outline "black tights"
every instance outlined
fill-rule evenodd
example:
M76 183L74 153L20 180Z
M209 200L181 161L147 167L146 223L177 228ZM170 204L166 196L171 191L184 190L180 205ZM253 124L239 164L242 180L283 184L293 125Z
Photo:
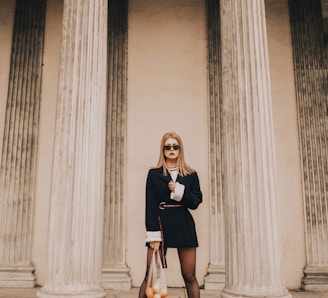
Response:
M178 253L179 257L182 276L184 280L185 284L187 290L188 298L200 298L200 291L197 279L195 274L196 264L196 248L192 247L193 248L178 248ZM146 274L144 279L140 287L139 294L138 298L146 298L145 292L146 288L148 273L151 260L153 253L151 248L148 248L147 257L147 265Z

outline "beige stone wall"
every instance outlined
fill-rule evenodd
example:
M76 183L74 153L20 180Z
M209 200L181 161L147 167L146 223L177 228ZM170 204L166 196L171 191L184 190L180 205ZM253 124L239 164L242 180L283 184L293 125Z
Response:
M197 211L193 212L197 225L200 246L198 250L197 276L201 284L209 261L209 215L208 164L208 128L206 82L206 50L205 27L205 9L203 1L199 0L192 1L186 0L178 1L174 0L162 1L140 0L130 0L129 27L128 78L129 76L128 96L127 185L126 189L127 207L127 262L131 269L134 286L140 284L144 274L146 251L145 247L144 208L145 181L149 167L156 165L159 154L159 145L162 135L167 131L175 131L180 134L184 142L187 161L198 171L204 196L204 202ZM168 283L173 286L182 286L182 282L176 250L172 249L168 251Z
M200 246L198 250L197 276L201 285L207 268L209 259L209 231L208 128L206 58L205 13L204 0L162 1L140 0L130 0L129 22L128 83L128 111L126 175L125 195L126 199L126 250L127 264L130 268L134 286L139 286L144 273L145 261L144 199L145 181L148 168L156 164L158 158L160 138L164 132L173 130L179 133L183 139L186 150L186 159L198 171L204 196L204 203L193 213L197 224ZM274 129L275 129L278 191L280 206L280 224L284 271L286 284L289 289L299 288L305 261L305 249L303 209L296 107L294 87L291 42L287 0L266 0L267 22L272 89ZM62 1L48 0L47 9L39 143L38 152L38 170L36 190L33 247L33 260L39 285L45 281L47 230L53 145L55 121L62 12ZM13 1L0 0L0 140L2 140L9 70L11 41L14 7ZM182 286L176 251L171 249L168 254L168 279L170 286Z

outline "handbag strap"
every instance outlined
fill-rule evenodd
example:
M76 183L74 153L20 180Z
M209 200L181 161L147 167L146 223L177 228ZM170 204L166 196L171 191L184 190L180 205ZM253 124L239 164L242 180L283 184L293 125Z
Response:
M163 268L167 268L167 264L166 259L165 252L164 235L162 226L160 218L160 216L158 216L159 225L160 227L162 240L161 251L161 256L162 262L161 260L162 266Z

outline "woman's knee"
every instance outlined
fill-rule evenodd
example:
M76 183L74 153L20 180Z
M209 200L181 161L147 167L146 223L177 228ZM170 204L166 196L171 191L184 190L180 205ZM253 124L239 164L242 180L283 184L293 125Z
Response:
M182 276L186 284L187 283L192 283L196 281L196 277L194 273L192 272L182 272Z

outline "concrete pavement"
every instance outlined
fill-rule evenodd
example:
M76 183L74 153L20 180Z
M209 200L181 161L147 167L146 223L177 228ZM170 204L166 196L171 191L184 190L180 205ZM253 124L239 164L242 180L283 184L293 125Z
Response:
M0 288L0 298L37 298L36 294L39 288L27 289L14 289ZM137 298L138 292L138 288L134 288L129 291L124 291L106 290L107 298ZM296 291L290 291L293 298L328 298L328 292ZM169 298L187 298L186 291L182 288L169 288ZM201 290L201 298L209 298L220 297L220 292L213 292Z

